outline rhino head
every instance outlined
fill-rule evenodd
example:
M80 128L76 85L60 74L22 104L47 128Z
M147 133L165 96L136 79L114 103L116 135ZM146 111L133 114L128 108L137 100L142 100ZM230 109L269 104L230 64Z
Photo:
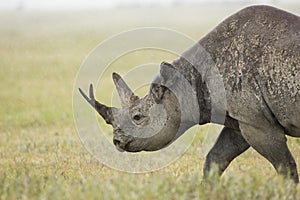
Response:
M178 98L173 91L163 84L167 82L175 82L170 71L175 69L171 64L164 62L161 65L160 73L152 83L148 94L141 98L135 95L119 74L113 72L112 77L114 82L122 104L122 108L109 107L98 102L95 98L92 84L90 85L89 92L89 97L79 88L80 92L90 105L94 107L97 112L102 116L106 123L112 125L113 129L113 143L119 151L137 152L142 151L153 151L161 149L167 146L175 140L187 129L193 125L192 123L186 123L184 128L180 128L183 121L180 105Z

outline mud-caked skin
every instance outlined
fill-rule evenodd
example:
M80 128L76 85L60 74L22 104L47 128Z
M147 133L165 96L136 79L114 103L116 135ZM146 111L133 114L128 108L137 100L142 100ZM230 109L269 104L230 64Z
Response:
M141 99L135 96L119 75L115 73L113 77L122 102L123 109L110 108L101 104L94 99L92 87L89 98L80 90L85 98L114 129L114 143L118 149L133 152L158 150L170 144L193 125L209 123L222 123L217 120L212 121L212 107L219 107L213 104L211 89L213 71L208 63L213 63L219 73L225 89L226 101L225 120L224 127L214 146L207 155L204 170L204 177L206 177L213 163L219 167L220 175L225 170L232 160L249 148L250 146L272 163L275 168L279 173L292 179L297 183L299 182L296 163L288 148L286 135L300 138L300 17L282 10L268 6L251 6L240 11L225 20L196 44L171 63L162 63L159 76L152 85L148 94ZM179 95L164 85L175 87L180 87L181 81L175 80L174 76L169 74L168 69L178 72L187 80L196 93L199 117L182 117L186 111L179 102L189 102L188 93L185 89ZM157 105L163 105L167 117L154 111ZM128 119L132 124L128 130L122 128L123 119ZM199 44L203 49L199 51ZM191 101L189 105L195 105ZM163 122L159 122L160 116ZM156 133L151 135L151 131Z

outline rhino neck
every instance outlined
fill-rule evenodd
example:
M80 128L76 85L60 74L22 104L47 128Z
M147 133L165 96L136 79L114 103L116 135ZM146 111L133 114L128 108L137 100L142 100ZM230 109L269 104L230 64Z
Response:
M198 114L197 121L190 122L189 128L192 125L209 123L211 120L211 102L209 88L208 90L206 79L205 81L205 76L207 69L204 69L196 58L198 58L192 54L193 50L189 50L184 53L181 57L173 61L173 66L182 74L192 87L196 95L197 101L197 105L200 109L191 108L187 112L194 112L197 110ZM185 92L183 89L183 98L189 97L191 94L185 94Z

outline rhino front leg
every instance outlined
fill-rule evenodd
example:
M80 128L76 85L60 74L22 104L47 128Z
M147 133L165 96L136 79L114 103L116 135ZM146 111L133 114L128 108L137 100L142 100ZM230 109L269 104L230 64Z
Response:
M217 165L219 171L219 175L221 175L233 159L234 159L250 147L250 146L246 141L241 134L240 130L236 130L226 127L224 127L218 138L216 142L206 157L206 159L203 172L204 172L204 179L206 179L209 172L212 164L216 164L216 167Z
M266 124L260 128L251 126L247 124L240 123L240 127L242 134L246 140L255 150L269 161L270 161L278 173L282 174L283 176L291 178L295 183L299 183L299 179L298 176L296 163L286 143L287 140L282 129L281 128L271 124L267 125Z

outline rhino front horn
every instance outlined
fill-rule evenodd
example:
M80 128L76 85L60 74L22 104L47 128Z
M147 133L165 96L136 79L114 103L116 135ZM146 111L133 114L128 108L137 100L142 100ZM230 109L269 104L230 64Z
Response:
M121 103L123 107L127 107L131 105L134 101L138 99L139 98L135 95L134 94L129 87L125 82L120 75L114 72L112 75L114 83L115 83L117 91L120 97Z
M105 120L107 124L112 124L113 122L113 109L117 109L115 108L109 107L102 104L97 101L94 96L93 86L94 85L90 84L89 91L89 98L79 87L79 91L81 94L91 106L95 108L95 109L103 118Z

